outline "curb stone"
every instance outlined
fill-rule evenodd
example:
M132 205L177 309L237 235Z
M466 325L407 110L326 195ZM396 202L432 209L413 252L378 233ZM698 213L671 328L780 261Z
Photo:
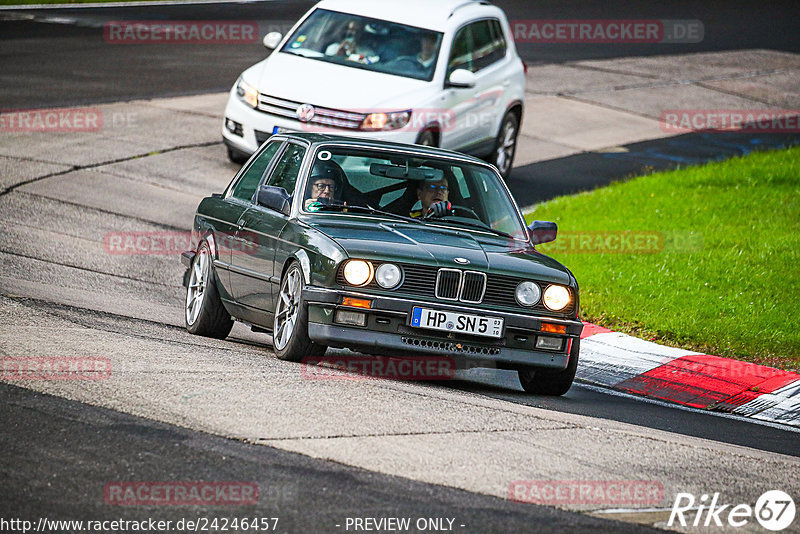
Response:
M665 346L584 322L581 345L580 363L576 378L584 382L628 393L696 408L737 414L756 419L800 427L800 374L760 365Z

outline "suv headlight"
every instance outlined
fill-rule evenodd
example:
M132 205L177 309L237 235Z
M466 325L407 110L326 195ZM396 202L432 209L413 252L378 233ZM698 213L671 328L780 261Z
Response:
M379 130L393 130L405 127L408 123L412 113L410 110L387 113L371 113L366 116L362 122L360 129L376 131Z
M569 305L571 299L569 290L566 287L558 285L549 285L544 293L544 304L550 311L560 311Z
M252 86L248 84L240 77L236 86L236 93L239 98L253 108L257 108L258 104L258 91Z

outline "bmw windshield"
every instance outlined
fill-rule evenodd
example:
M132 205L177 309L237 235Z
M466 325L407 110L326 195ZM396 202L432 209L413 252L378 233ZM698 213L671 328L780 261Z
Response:
M405 25L317 8L301 25L287 41L281 51L317 60L427 81L433 77L442 37L441 33Z
M527 233L516 206L496 173L487 166L457 160L347 147L327 146L318 150L304 187L302 210L307 213L326 213L371 214L416 223L444 226L523 240L527 240Z

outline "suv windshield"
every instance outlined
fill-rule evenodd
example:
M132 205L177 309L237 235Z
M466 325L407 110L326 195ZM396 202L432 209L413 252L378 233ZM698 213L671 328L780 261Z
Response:
M317 8L288 40L281 51L323 61L385 73L428 81L433 77L442 37L441 33L405 25Z
M317 151L304 191L302 209L307 212L384 214L399 219L412 219L426 224L443 225L473 231L482 231L527 240L527 232L521 222L517 209L497 174L485 166L464 162L348 147L326 146ZM433 204L450 202L450 209L436 214L430 213L429 209Z

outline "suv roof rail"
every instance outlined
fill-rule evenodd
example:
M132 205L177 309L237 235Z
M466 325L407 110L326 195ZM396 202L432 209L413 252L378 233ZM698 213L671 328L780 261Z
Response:
M488 0L466 0L466 1L454 7L448 17L448 19L452 17L455 12L459 9L467 6L476 4L481 5L492 5Z

